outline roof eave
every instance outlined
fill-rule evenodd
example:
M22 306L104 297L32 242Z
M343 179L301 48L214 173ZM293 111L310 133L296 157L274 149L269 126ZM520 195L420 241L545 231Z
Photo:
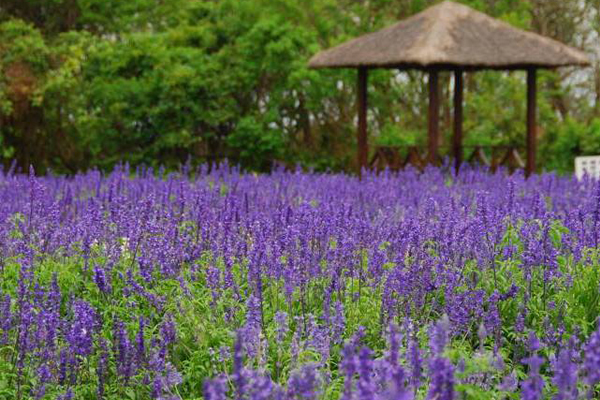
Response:
M517 70L540 69L555 69L565 67L589 67L591 64L589 60L573 61L567 61L559 63L526 63L504 64L488 64L482 63L476 64L462 63L429 63L407 62L373 63L360 63L362 62L350 63L320 62L317 60L310 60L308 66L312 69L323 69L328 68L332 69L355 68L380 69L421 70L446 70L450 71L459 70L471 71L482 70Z

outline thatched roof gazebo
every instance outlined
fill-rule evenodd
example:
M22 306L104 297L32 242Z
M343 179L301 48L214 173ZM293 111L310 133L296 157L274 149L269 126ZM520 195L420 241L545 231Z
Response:
M317 54L309 62L310 68L358 68L358 159L359 169L367 166L368 147L367 142L367 82L368 70L373 68L414 69L422 70L429 73L428 145L428 162L436 162L438 155L439 117L439 81L438 76L440 71L453 71L455 79L454 90L454 112L453 149L457 169L462 161L462 134L463 72L487 69L510 70L527 70L527 149L526 174L531 174L535 168L536 138L536 71L540 68L555 68L565 66L589 66L589 59L583 52L546 37L519 29L466 6L449 1L444 1L396 24L373 33L369 33Z

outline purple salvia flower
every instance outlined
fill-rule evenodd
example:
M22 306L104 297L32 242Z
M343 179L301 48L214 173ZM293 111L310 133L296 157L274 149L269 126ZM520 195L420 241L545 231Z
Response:
M165 387L169 390L178 385L182 384L182 376L171 363L167 362L166 364L164 378Z
M12 321L13 317L11 313L11 298L9 295L5 295L3 299L2 303L0 303L0 329L1 333L0 338L0 345L5 345L8 341L8 334L12 327Z
M96 284L99 290L103 293L109 294L111 290L106 277L106 273L103 267L98 265L97 264L94 268L94 281Z
M430 345L432 352L432 356L429 361L429 370L430 384L427 396L427 400L453 400L455 395L454 386L455 382L454 377L454 368L451 362L442 356L445 348L448 342L449 320L447 316L445 316L434 325L430 331Z
M247 301L246 323L241 331L243 335L243 341L246 353L250 358L254 358L258 353L261 329L261 307L259 299L251 294Z
M415 391L419 388L421 384L422 376L423 362L419 345L415 337L410 342L408 353L408 363L411 369L410 378L410 384L414 387Z
M494 355L491 361L491 366L498 371L501 372L505 369L506 365L503 358L501 354L497 353L499 354Z
M449 331L450 327L450 322L448 316L444 315L438 322L434 324L430 330L430 346L431 350L434 355L439 355L443 353L444 349L448 342Z
M523 307L519 312L516 319L515 324L515 331L518 333L523 333L525 330L525 319L527 315L527 310Z
M67 336L67 340L73 352L81 356L86 356L92 353L93 347L93 335L95 327L96 313L92 306L82 300L77 300L73 306L73 320L71 328Z
M510 288L506 292L501 295L500 296L498 300L503 301L514 298L518 293L520 289L517 285L513 284L512 284Z
M530 331L529 336L528 334L527 344L528 350L533 353L537 352L541 347L541 344L535 333L536 332Z
M66 349L62 349L59 354L58 373L58 380L59 384L63 384L66 382L67 376L67 371L69 364L69 357L68 353Z
M427 400L453 400L455 396L454 386L455 382L454 375L454 368L450 361L443 357L435 356L429 363L429 374L431 382L428 390Z
M353 393L353 383L354 375L358 370L357 366L357 362L355 352L355 347L351 342L347 342L343 347L341 353L341 358L340 369L344 377L344 393L342 397L343 400L350 400L354 398Z
M396 400L413 400L414 396L412 391L409 390L406 386L406 374L402 366L398 365L393 371L391 375L391 388L387 392L383 399Z
M146 346L144 337L144 333L145 323L143 317L139 317L139 327L138 332L135 339L136 353L136 360L138 367L142 367L146 361Z
M337 300L334 304L334 314L331 320L331 339L332 343L336 344L340 344L342 340L342 336L345 330L345 324L346 326L345 317L345 313L343 303Z
M552 382L558 389L558 393L552 398L555 400L577 400L578 396L577 382L578 380L578 370L577 365L573 362L570 348L564 348L560 350L557 358L553 364L553 372L554 374Z
M357 382L357 389L358 399L363 400L367 400L372 399L375 395L376 390L375 383L372 378L373 372L373 367L372 352L366 347L362 347L358 356L358 370L359 378Z
M600 225L600 181L598 181L596 185L595 206L593 216L593 223L594 247L597 248L598 246L598 233L600 230L599 223Z
M243 358L243 337L242 333L238 331L235 343L234 342L233 362L233 366L232 379L234 384L235 390L235 395L236 399L241 399L243 396L246 389L246 379L244 375Z
M252 370L248 370L248 379L250 383L246 392L247 397L251 400L270 400L276 388L270 377L265 375L258 371Z
M521 386L521 398L524 400L541 400L544 386L544 381L539 372L540 368L544 361L543 358L533 354L531 357L527 358L522 361L524 364L528 365L529 369L528 379L523 382Z
M314 316L309 315L309 319L307 331L308 337L306 344L309 347L317 351L321 356L321 364L324 365L328 362L330 349L330 340L329 331L327 327L318 325L315 320Z
M313 399L317 399L320 393L319 389L321 382L317 368L317 364L311 363L302 366L301 370L293 372L287 383L288 390L287 394L288 398Z
M206 400L227 400L227 380L225 376L218 376L217 378L206 380L203 385L203 395Z
M131 364L133 360L133 356L134 352L131 345L128 335L122 322L117 320L114 325L114 333L115 355L117 366L117 371L123 381L127 384L133 373L133 369Z
M592 388L600 382L600 326L589 338L584 348L584 360L583 364L586 374L585 382L591 386Z
M206 276L206 282L207 286L211 289L213 305L215 305L219 298L221 293L220 287L221 285L221 277L222 273L220 269L212 265L211 265L206 268L205 274ZM233 286L232 282L229 286Z
M105 383L106 377L108 373L108 358L109 358L107 341L103 337L99 341L99 349L100 355L99 357L97 370L98 380L97 396L99 400L103 399L105 390Z
M38 387L34 391L35 395L34 396L35 399L38 400L45 396L46 392L46 384L51 381L52 377L51 371L48 365L45 363L38 368L37 372L37 376L40 382Z
M276 332L277 342L281 345L283 343L287 334L289 330L288 321L288 314L282 311L278 311L275 316L276 328Z
M498 291L494 291L492 295L488 298L488 309L485 315L485 327L487 331L492 333L501 328L501 321L500 314L498 308L498 303L501 297Z
M389 328L389 347L388 360L390 367L394 368L398 366L399 352L400 345L402 340L398 328L395 324L390 324L388 330Z
M515 371L513 370L512 372L504 377L502 381L498 387L499 390L509 392L513 392L516 390L518 386L518 382Z
M154 379L153 381L151 393L151 397L154 399L160 399L162 398L163 390L163 378L159 375L157 374Z
M162 341L164 346L168 346L176 341L176 328L171 314L167 314L166 318L162 324L160 329Z

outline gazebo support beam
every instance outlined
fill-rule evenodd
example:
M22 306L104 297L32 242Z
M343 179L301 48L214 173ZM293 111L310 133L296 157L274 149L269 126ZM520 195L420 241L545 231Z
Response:
M358 83L357 93L358 97L357 101L358 123L357 141L358 145L358 174L361 175L362 169L367 167L368 159L367 125L367 93L368 69L363 67L362 67L358 69Z
M527 138L526 143L527 147L526 172L527 177L531 175L535 170L536 146L536 138L537 124L536 119L537 107L536 94L537 88L536 69L532 68L527 70Z
M454 106L453 135L453 150L455 161L455 170L457 174L462 163L463 153L462 143L463 137L463 87L464 89L463 80L463 70L455 70L454 95Z
M440 106L439 97L439 72L433 68L429 73L429 99L428 122L428 162L431 164L437 164L438 156L439 132L439 112Z

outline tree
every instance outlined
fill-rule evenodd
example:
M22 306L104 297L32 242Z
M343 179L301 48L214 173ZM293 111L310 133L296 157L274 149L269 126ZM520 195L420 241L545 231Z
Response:
M253 170L267 170L275 159L291 165L298 162L321 169L351 169L355 160L355 70L308 70L306 61L316 52L412 15L435 3L431 0L136 0L125 2L118 0L5 0L0 6L0 158L6 166L14 157L23 169L32 163L40 172L49 167L59 171L72 172L95 165L108 169L118 161L174 166L191 156L197 163L227 157ZM540 160L544 165L569 170L573 155L596 151L586 136L573 134L577 127L590 132L600 112L600 65L597 61L589 74L573 68L540 74ZM491 71L466 75L465 143L524 146L524 73ZM369 79L369 125L371 143L392 145L425 144L427 93L426 76L416 71L374 70ZM522 28L533 30L594 53L597 49L599 0L463 0L468 5ZM444 143L449 143L451 120L451 75L442 75Z

